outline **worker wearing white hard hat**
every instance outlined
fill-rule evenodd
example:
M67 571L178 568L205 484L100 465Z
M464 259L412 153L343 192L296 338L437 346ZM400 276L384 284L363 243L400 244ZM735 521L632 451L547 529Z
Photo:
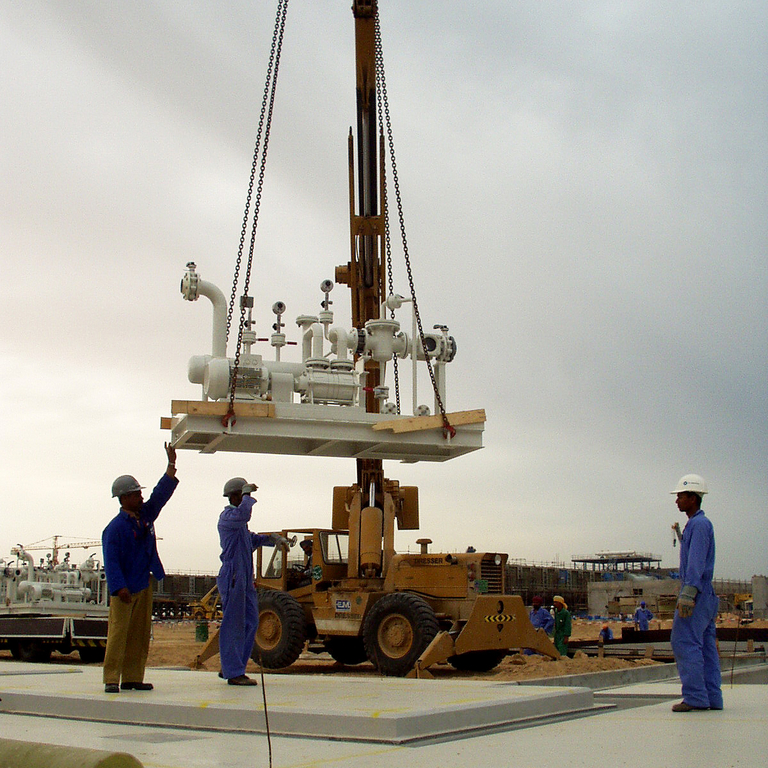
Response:
M718 608L718 600L712 584L715 560L714 527L701 508L702 497L708 493L707 483L701 475L689 474L682 477L673 491L678 509L686 515L687 521L681 538L679 571L681 586L673 621L671 641L682 685L683 700L672 707L674 712L686 712L711 709L720 711L723 707L719 653L716 644L716 619Z
M168 460L166 471L145 503L142 493L143 488L132 475L121 475L113 482L111 492L120 504L120 511L104 530L102 538L105 571L110 598L107 644L103 669L103 680L106 693L118 693L122 690L151 690L153 685L143 681L149 646L152 610L152 589L150 583L150 572L159 581L166 575L157 552L154 522L178 485L175 465L176 451L169 443L165 447Z

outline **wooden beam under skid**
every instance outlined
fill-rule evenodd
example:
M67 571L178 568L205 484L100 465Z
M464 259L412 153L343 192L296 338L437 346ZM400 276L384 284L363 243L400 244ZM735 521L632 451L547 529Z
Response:
M373 430L390 430L394 433L401 433L442 428L444 424L441 414L440 415L426 416L385 420L377 423L373 426ZM486 417L484 409L469 410L445 414L449 423L454 427L468 424L485 423Z

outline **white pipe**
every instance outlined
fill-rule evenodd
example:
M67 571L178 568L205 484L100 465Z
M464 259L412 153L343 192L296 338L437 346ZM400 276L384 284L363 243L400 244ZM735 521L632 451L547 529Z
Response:
M214 358L226 358L226 319L227 309L226 300L223 293L215 284L200 279L197 284L197 293L204 296L210 300L213 306L212 349L212 354Z
M323 358L323 342L324 330L322 325L318 323L314 323L305 329L302 339L303 343L302 347L303 359L305 361L310 358Z
M328 339L332 346L332 351L338 360L348 360L348 343L349 336L346 330L337 326L335 326L329 330Z
M27 581L35 581L35 573L34 560L32 556L23 549L20 548L17 553L17 557L21 559L26 560L28 564L27 573Z

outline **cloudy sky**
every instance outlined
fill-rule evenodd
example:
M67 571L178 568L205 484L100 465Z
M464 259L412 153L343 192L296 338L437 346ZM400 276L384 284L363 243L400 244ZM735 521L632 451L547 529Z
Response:
M633 549L676 563L669 525L680 518L669 493L682 473L699 472L710 482L705 506L717 533L717 576L740 578L768 572L768 270L768 8L762 2L491 2L380 0L389 96L416 288L425 324L446 323L460 350L448 373L448 410L486 408L485 449L445 464L384 465L388 476L420 488L422 531L397 534L403 551L420 535L432 537L435 549L494 549L530 561L561 561L602 550ZM117 506L108 493L114 476L129 472L151 487L165 468L160 416L170 415L170 401L201 396L186 378L187 359L210 349L210 304L183 302L177 287L188 260L229 295L276 6L271 0L196 1L0 0L0 256L3 273L0 480L3 490L0 553L54 535L96 540ZM292 0L289 9L252 283L260 334L268 334L273 301L286 301L289 335L296 315L318 311L320 281L348 259L346 136L354 117L354 39L350 0ZM180 452L179 455L180 488L158 521L161 554L168 570L213 571L219 563L215 524L224 480L240 473L260 483L255 529L330 525L331 487L355 481L351 460ZM334 291L336 319L349 326L347 288Z

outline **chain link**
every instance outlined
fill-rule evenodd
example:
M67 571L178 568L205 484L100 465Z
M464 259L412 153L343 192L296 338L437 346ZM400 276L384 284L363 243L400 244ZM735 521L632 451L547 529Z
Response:
M226 337L228 342L240 273L257 167L259 171L255 200L253 204L253 214L246 271L243 286L234 368L232 373L228 413L221 419L225 427L235 424L234 404L246 314L246 299L248 295L259 213L265 173L270 133L287 9L289 0L278 0L275 22L254 152L232 288L228 310L226 330Z
M384 231L387 277L387 290L389 295L394 294L394 285L391 246L391 236L388 203L388 192L386 182L386 165L382 162L382 172L384 176L382 205L384 216ZM393 372L395 391L396 414L401 414L400 388L399 381L398 356L394 352L393 359ZM377 94L379 138L382 143L384 134L383 128L381 103L380 78L377 77ZM395 319L395 308L390 308L390 318Z
M446 437L455 435L455 429L449 422L443 402L438 388L434 371L430 358L426 353L425 339L415 291L405 228L403 209L396 163L393 137L386 85L379 15L375 14L375 44L377 95L379 101L380 123L382 108L385 115L387 139L399 221L399 225L408 280L419 336L437 404L443 421L443 429ZM412 354L416 355L415 339ZM390 252L387 244L387 256L389 260ZM386 230L388 239L388 215ZM385 201L386 199L386 183L385 185ZM391 269L391 262L387 267Z

